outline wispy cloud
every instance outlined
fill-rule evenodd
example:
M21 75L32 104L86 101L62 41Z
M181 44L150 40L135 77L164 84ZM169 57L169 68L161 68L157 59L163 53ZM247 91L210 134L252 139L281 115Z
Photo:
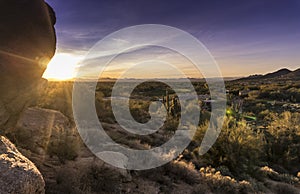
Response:
M224 74L229 75L244 75L252 73L255 71L265 71L272 70L278 66L283 65L293 68L299 65L299 58L297 52L299 50L300 40L299 34L300 30L300 25L299 21L300 15L299 11L300 7L299 1L295 0L286 0L288 1L275 0L271 2L263 0L243 1L234 0L224 1L198 1L194 0L180 1L167 0L165 1L156 0L150 1L130 1L126 0L122 1L76 0L47 0L55 8L58 19L56 27L58 38L58 50L61 50L73 53L79 52L81 54L91 48L95 43L111 33L122 28L134 25L149 23L163 24L173 26L185 30L193 35L205 44L218 61ZM103 57L108 57L113 55L114 51L103 51ZM115 44L126 44L125 39L120 38ZM136 52L136 55L130 54L131 57L140 56L142 52Z

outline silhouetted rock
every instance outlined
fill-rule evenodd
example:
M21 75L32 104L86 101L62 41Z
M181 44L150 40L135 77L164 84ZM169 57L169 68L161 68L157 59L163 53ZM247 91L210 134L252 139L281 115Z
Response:
M22 111L26 106L34 102L40 83L44 83L41 79L43 73L49 61L55 52L56 39L54 27L55 21L55 15L52 9L42 0L1 0L0 3L0 86L0 127L2 130L14 126L18 118L18 113Z
M19 193L26 194L45 193L44 187L46 187L42 176L34 164L21 154L11 142L2 136L0 136L0 194L8 193L19 194Z
M55 50L56 40L54 27L55 21L55 15L52 9L42 0L0 0L0 95L0 134L5 134L12 137L16 134L11 134L11 129L14 128L20 113L28 106L35 103L38 94L41 87L46 81L41 78L49 61L54 54ZM20 193L25 194L40 193L44 193L45 184L42 176L33 163L23 156L10 141L1 136L0 139L0 193Z

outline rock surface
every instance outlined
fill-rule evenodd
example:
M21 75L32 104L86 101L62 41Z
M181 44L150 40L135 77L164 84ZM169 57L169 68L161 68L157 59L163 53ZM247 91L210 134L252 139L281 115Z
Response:
M27 108L21 115L18 121L14 132L18 145L33 152L42 156L46 154L46 153L50 146L52 149L59 144L56 144L63 138L69 134L71 129L69 119L62 114L58 111L46 109L38 108Z
M5 124L8 120L9 119L9 115L5 106L5 105L0 102L0 125L1 125Z
M40 83L45 83L41 79L43 73L49 61L54 54L56 45L56 39L54 27L55 21L55 15L52 9L42 0L8 0L10 1L1 0L0 3L0 86L0 129L3 130L14 126L20 112L27 106L34 103L39 87ZM5 110L3 107L5 104Z
M26 194L43 193L46 191L44 190L45 184L43 178L41 174L34 164L20 153L12 143L4 137L2 135L0 138L0 186L1 184L0 191L1 194L9 193L14 194L20 194L18 193Z
M42 0L0 0L0 96L0 133L10 137L15 136L11 132L19 118L21 112L28 106L34 104L41 88L41 86L45 84L45 80L41 79L43 73L46 68L47 64L55 52L56 43L56 39L54 27L55 21L55 12ZM23 156L10 141L1 136L0 139L0 194L13 193L19 194L44 193L45 184L42 176L33 163Z

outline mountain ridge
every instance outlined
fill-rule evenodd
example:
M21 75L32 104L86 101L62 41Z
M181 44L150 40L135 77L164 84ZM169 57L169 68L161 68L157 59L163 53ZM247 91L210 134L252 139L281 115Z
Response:
M287 68L282 68L280 69L270 73L264 74L260 74L250 75L250 76L237 79L234 81L242 81L257 80L272 79L276 79L280 78L285 79L291 79L300 78L300 68L296 69L297 70L292 71Z

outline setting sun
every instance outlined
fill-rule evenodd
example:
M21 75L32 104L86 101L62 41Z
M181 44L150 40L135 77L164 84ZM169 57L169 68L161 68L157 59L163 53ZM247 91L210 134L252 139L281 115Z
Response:
M52 59L48 65L48 66L43 76L45 78L49 80L61 80L59 81L65 80L69 80L73 78L74 78L75 69L76 65L80 60L80 57L72 55L72 54L61 53L57 53Z

